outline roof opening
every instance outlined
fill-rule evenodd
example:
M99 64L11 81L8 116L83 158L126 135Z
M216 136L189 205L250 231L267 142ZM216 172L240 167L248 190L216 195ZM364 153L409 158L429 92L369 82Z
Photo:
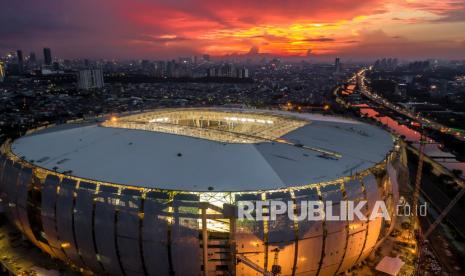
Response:
M294 130L310 123L310 121L287 116L281 115L263 113L239 112L216 110L194 109L171 109L169 110L160 110L132 115L121 117L116 120L111 119L101 124L104 127L111 127L143 130L181 135L229 143L257 143L267 141L274 141L286 134Z

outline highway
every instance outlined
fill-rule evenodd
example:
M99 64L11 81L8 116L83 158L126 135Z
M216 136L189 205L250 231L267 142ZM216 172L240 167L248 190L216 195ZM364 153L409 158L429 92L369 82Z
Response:
M366 71L371 70L369 69L365 68L356 73L357 81L358 86L361 93L376 103L394 111L407 117L419 123L424 126L446 133L453 135L461 140L465 140L465 131L451 128L423 117L419 113L414 113L398 105L392 103L383 97L368 89L366 83L366 76L365 78Z
M372 118L387 126L392 132L400 136L405 136L406 141L412 142L415 147L418 147L420 138L420 133L409 126L400 123L394 118L387 116L381 116L376 110L375 104L384 107L397 113L412 118L413 115L406 110L390 102L386 99L378 95L367 87L365 83L365 73L367 69L363 69L357 72L353 78L349 79L349 82L358 81L359 92L367 97L371 103L366 106L360 108L360 113L364 115ZM465 178L465 162L458 161L454 154L444 151L433 139L426 137L427 144L425 148L425 154L438 163L450 172L453 170L458 170L462 171L462 178ZM415 115L415 121L418 122ZM419 117L426 121L423 117Z

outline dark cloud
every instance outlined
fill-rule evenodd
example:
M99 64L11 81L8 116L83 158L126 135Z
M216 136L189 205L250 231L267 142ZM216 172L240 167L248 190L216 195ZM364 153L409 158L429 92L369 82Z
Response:
M335 41L335 39L326 37L319 37L317 38L309 38L301 40L301 41L312 42L331 42Z
M441 14L441 18L434 20L434 22L465 22L465 5L460 9L456 10L452 10Z
M426 43L409 40L408 38L397 36L391 36L380 30L376 30L374 31L366 31L362 32L359 42L354 46L341 51L340 56L350 58L357 58L364 57L368 59L375 59L383 56L410 59L441 58L451 58L451 59L459 57L464 58L465 48L465 43L445 41L437 41Z
M45 33L50 33L70 31L77 31L79 22L73 22L57 10L61 6L58 2L56 6L50 7L50 1L43 1L44 7L45 8L37 7L38 1L10 1L8 5L2 4L2 8L0 10L0 35L4 38L27 36L34 36Z
M434 14L440 17L437 19L430 20L430 22L436 23L441 22L465 22L465 2L462 0L443 0L441 1L435 1L431 3L429 2L420 2L408 3L406 6L414 9L426 11Z

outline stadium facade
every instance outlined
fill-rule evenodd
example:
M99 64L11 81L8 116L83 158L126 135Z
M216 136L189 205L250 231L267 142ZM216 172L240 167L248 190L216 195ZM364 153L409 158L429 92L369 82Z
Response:
M291 201L297 213L302 201L368 201L363 214L370 215L375 201L384 199L393 220L402 168L399 158L399 148L391 135L378 127L338 117L264 110L210 109L162 109L69 123L32 130L23 137L3 144L0 160L0 195L6 215L29 240L48 254L69 264L102 275L269 275L274 270L281 270L280 275L332 275L346 271L366 259L392 230L393 221L385 221L381 218L371 221L291 221L287 215L279 215L275 221L237 220L234 215L235 206L242 201L280 200Z

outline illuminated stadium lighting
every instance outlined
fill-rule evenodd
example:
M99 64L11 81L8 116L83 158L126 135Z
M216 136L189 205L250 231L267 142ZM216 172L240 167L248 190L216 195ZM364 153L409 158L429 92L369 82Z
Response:
M107 127L135 129L176 134L230 143L255 143L261 141L274 140L289 132L312 122L307 120L282 116L278 114L263 114L247 112L242 112L238 114L232 114L227 110L183 109L177 109L176 112L165 110L161 110L122 117L117 121L102 122L102 126ZM226 115L237 115L235 116L224 116Z

